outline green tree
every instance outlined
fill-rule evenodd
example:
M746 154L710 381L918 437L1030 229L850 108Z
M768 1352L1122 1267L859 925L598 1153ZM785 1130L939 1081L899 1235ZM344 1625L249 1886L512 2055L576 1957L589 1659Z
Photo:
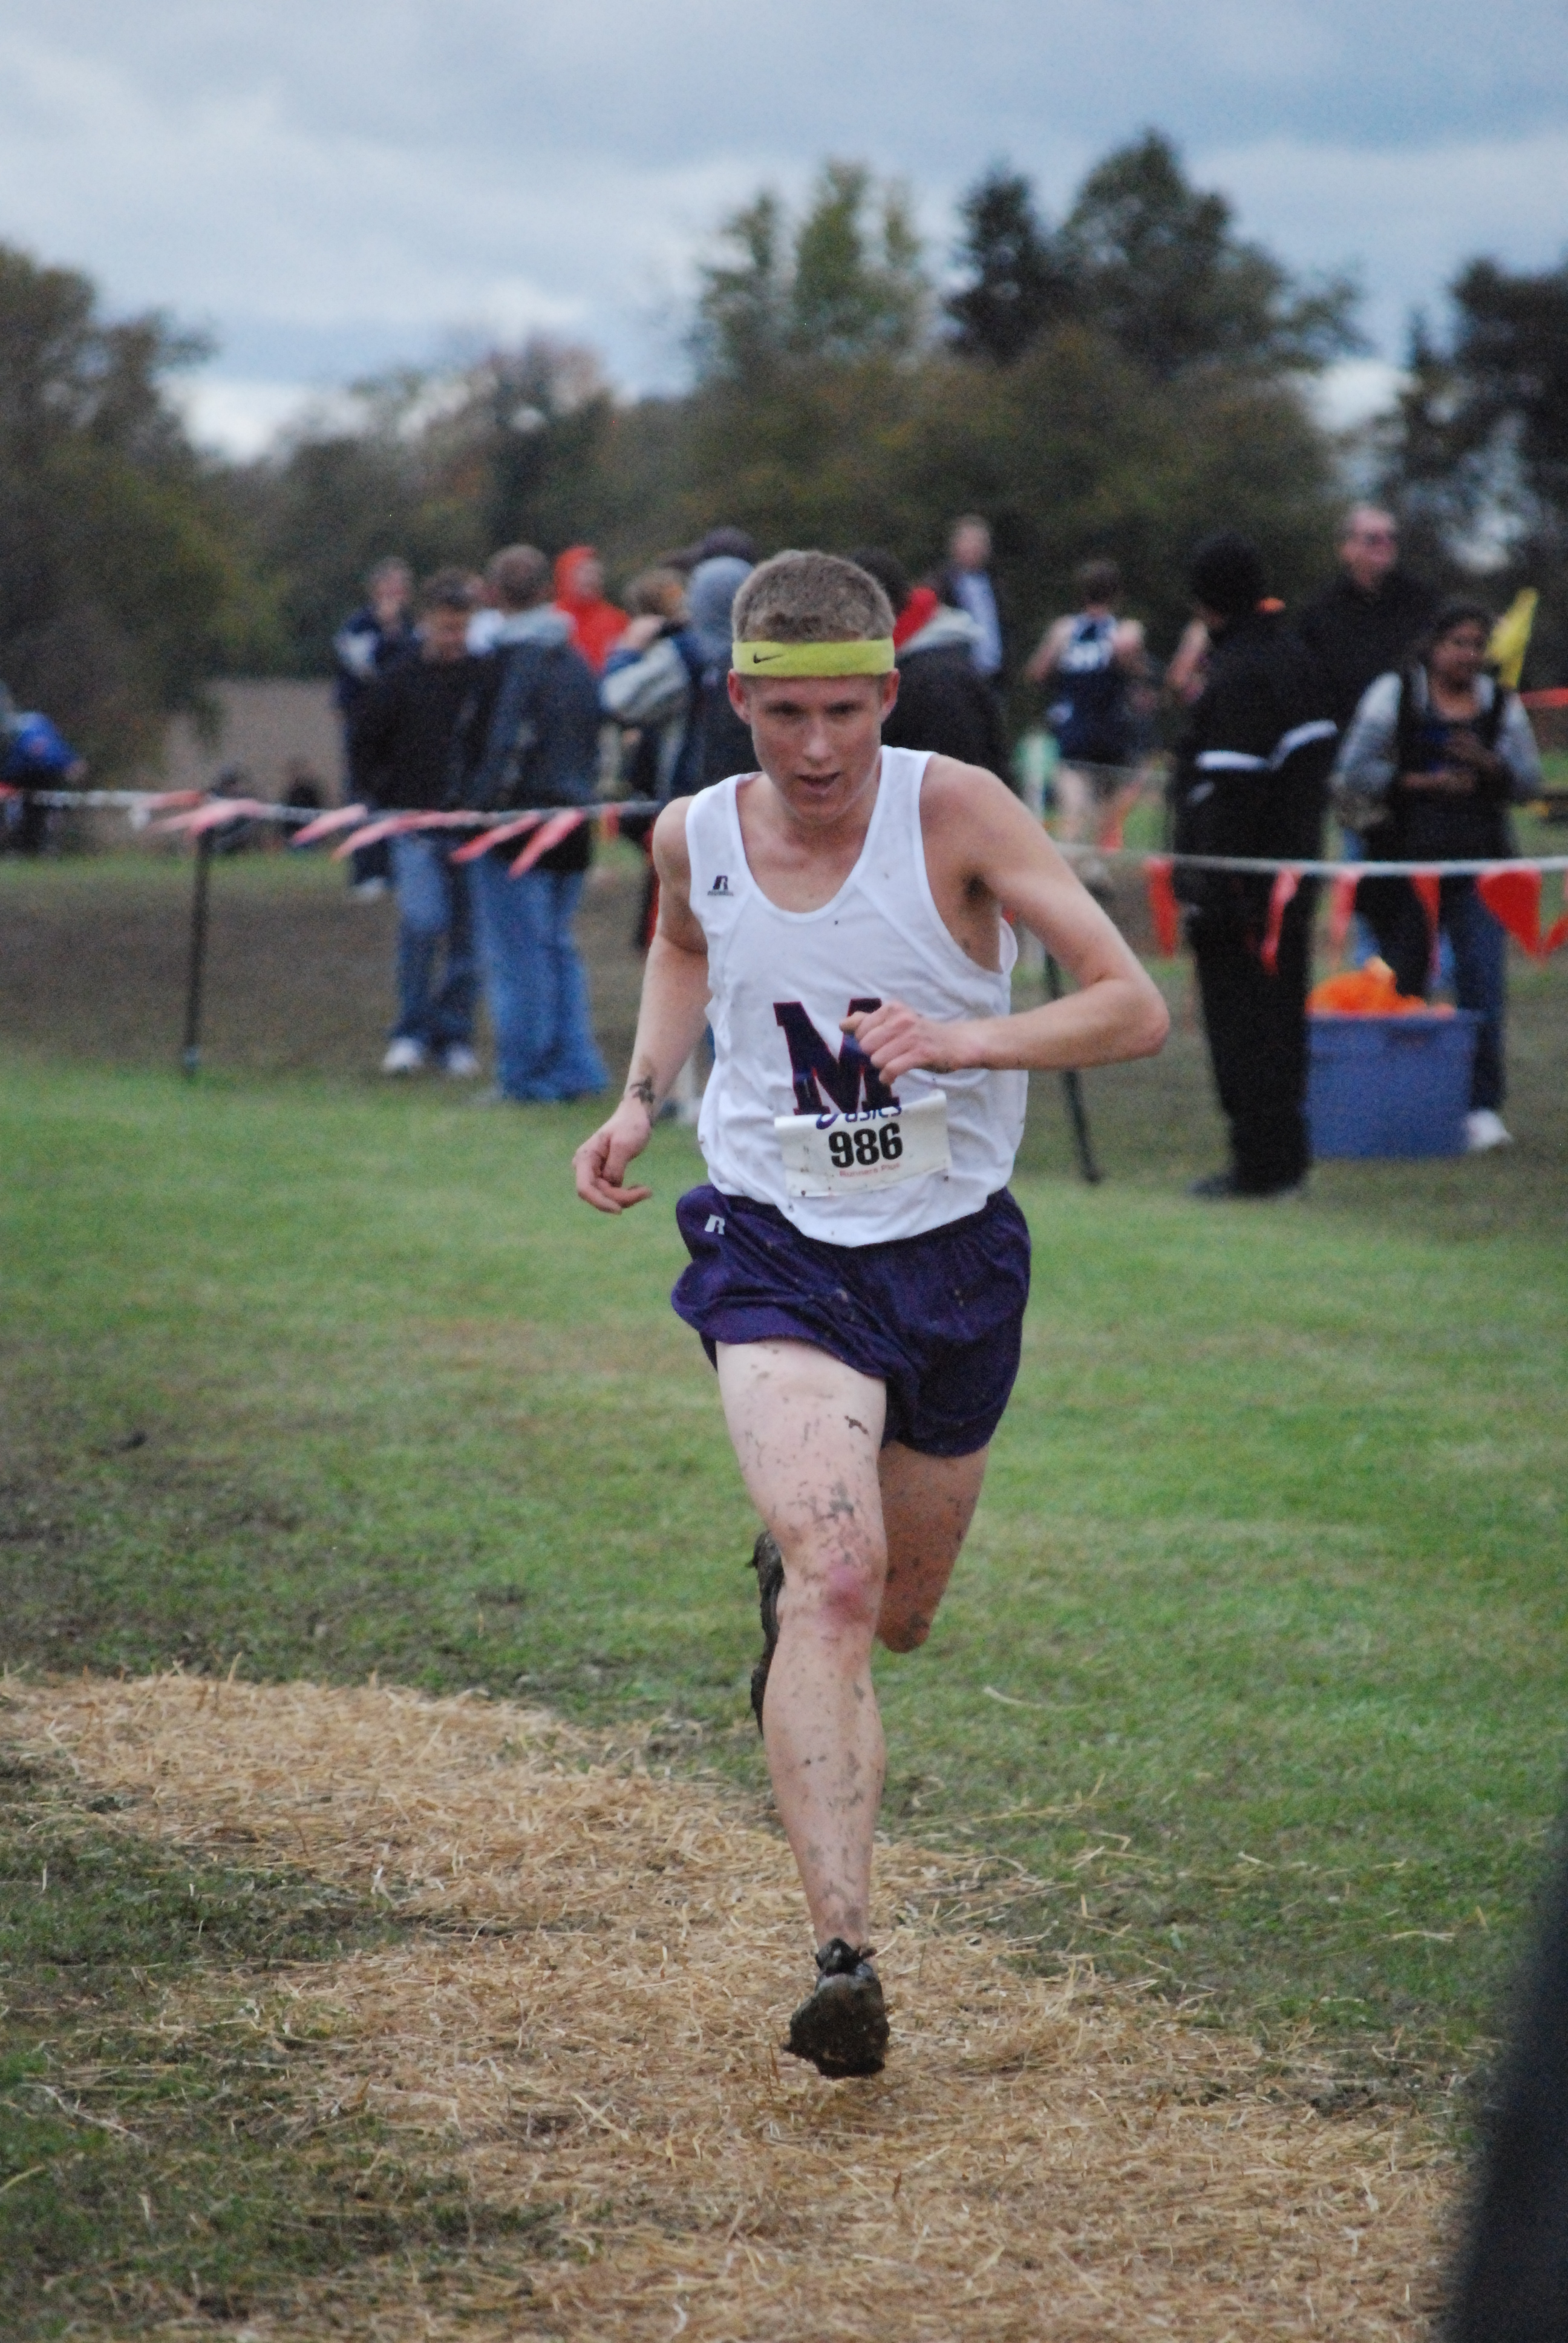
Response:
M896 469L902 534L896 548L915 570L938 560L949 517L973 508L991 522L998 581L1024 639L1074 602L1073 570L1090 553L1112 557L1122 570L1130 606L1148 625L1157 647L1172 647L1188 615L1186 569L1196 542L1217 527L1237 528L1263 548L1273 590L1293 602L1320 580L1330 562L1339 491L1332 447L1293 382L1218 367L1170 384L1153 384L1141 367L1092 329L1076 324L1045 333L1013 367L982 368L949 357L925 371L920 410L899 437Z
M1409 386L1402 400L1401 470L1407 486L1427 491L1432 503L1456 529L1473 528L1488 508L1517 533L1559 549L1568 538L1568 260L1548 273L1513 275L1491 259L1476 259L1461 270L1451 289L1453 315L1451 334L1439 339L1419 317L1412 328Z
M1057 229L1040 223L1026 180L998 167L965 202L969 280L947 307L957 339L934 338L931 297L906 196L857 163L829 163L798 213L766 190L724 222L699 276L692 343L697 379L685 396L616 403L588 355L543 341L482 358L457 377L395 377L362 407L357 429L306 436L247 479L255 528L287 606L296 659L318 665L370 559L385 552L475 563L507 538L527 537L552 553L575 538L595 541L618 577L720 520L749 528L761 545L886 543L918 575L939 560L952 515L975 508L993 521L999 569L1022 633L1067 604L1074 566L1093 551L1120 560L1135 606L1162 641L1173 641L1185 612L1184 570L1196 538L1221 524L1248 529L1266 549L1278 590L1293 599L1328 567L1337 486L1332 444L1307 411L1298 377L1348 333L1348 288L1314 296L1237 234L1224 200L1191 189L1169 143L1151 138L1100 165Z
M1249 366L1271 373L1316 370L1338 354L1361 346L1352 323L1357 287L1344 277L1308 284L1297 280L1266 250L1236 236L1231 207L1222 196L1193 187L1171 141L1153 130L1105 157L1086 176L1060 228L1050 231L1040 219L1028 179L994 167L961 200L965 233L958 256L967 280L946 305L960 350L1011 364L1050 327L1073 320L1101 331L1157 379L1165 381L1197 365Z
M1079 314L1097 326L1158 379L1165 380L1195 365L1220 362L1279 371L1316 369L1361 343L1352 323L1358 288L1346 277L1302 285L1267 250L1235 235L1231 207L1222 196L1193 187L1170 139L1151 129L1140 140L1110 155L1087 176L1059 234L1063 268L1077 284Z
M850 366L878 357L908 360L922 347L929 323L930 293L907 193L895 183L879 188L866 166L831 161L824 166L807 212L792 227L777 196L766 190L722 225L719 252L702 269L692 349L702 378L752 384L791 367Z
M463 371L427 437L423 456L431 488L437 495L472 497L479 506L486 541L492 547L517 541L535 543L553 553L595 527L606 441L614 404L598 359L591 350L539 335L515 350L495 349Z
M216 488L193 450L166 387L170 373L204 354L204 346L154 314L115 323L102 317L91 280L72 270L45 266L16 248L0 245L0 674L21 704L44 708L89 759L100 780L157 753L166 717L180 708L204 713L203 684L249 649L271 644L272 614Z
M1222 524L1248 530L1266 548L1278 590L1294 598L1328 566L1337 487L1331 444L1307 410L1297 377L1342 330L1351 294L1305 295L1270 257L1237 237L1224 200L1191 190L1167 143L1151 138L1092 171L1060 230L1040 224L1027 181L998 167L966 198L963 214L970 280L947 305L959 333L946 343L840 324L877 314L869 294L841 301L821 330L808 330L798 292L809 235L831 259L834 282L864 287L867 247L845 231L869 181L842 166L820 182L808 220L798 226L766 195L726 224L724 246L701 280L704 377L688 406L678 454L693 521L723 513L769 545L886 543L916 575L938 562L952 515L976 508L992 521L999 574L1024 633L1069 603L1073 568L1092 551L1119 559L1135 605L1163 639L1173 640L1186 614L1186 563L1199 537ZM1171 256L1189 229L1196 239L1181 267Z
M309 422L260 462L235 474L230 493L277 593L288 664L298 673L328 672L333 635L362 594L365 575L377 559L396 552L422 573L446 562L477 568L502 543L532 541L552 555L579 536L597 537L618 514L617 486L627 468L616 409L593 352L538 337L516 350L492 349L452 376L403 368L356 386L350 419L328 414Z
M1017 361L1047 327L1072 317L1077 309L1077 281L1056 240L1040 218L1029 178L998 165L960 198L960 214L964 228L957 257L966 280L942 305L952 326L952 346L967 357L990 358L1003 366Z
M907 196L896 184L879 185L859 163L826 164L802 213L794 219L767 190L721 225L716 252L701 268L692 346L699 377L666 445L680 487L668 513L678 535L722 518L747 527L763 542L852 543L890 527L891 470L900 419L910 413L930 340L931 297Z
M1491 258L1475 258L1452 281L1449 331L1438 335L1419 317L1412 327L1407 387L1402 397L1387 483L1435 564L1450 565L1455 577L1481 570L1499 599L1529 584L1543 596L1532 644L1530 679L1560 680L1568 669L1568 596L1563 586L1563 558L1568 555L1568 259L1544 272L1511 272Z
M358 425L308 426L267 457L235 471L227 486L230 503L274 591L281 618L280 664L293 674L325 674L330 670L332 636L348 611L363 598L365 575L377 558L396 552L422 568L448 549L427 527L413 450L367 420ZM461 533L467 545L477 533L466 524Z

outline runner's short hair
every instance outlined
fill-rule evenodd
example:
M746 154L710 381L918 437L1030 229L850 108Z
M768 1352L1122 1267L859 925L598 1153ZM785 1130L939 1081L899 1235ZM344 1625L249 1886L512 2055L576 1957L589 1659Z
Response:
M476 595L468 574L458 568L448 566L437 569L423 582L417 596L421 611L441 609L471 611L476 606Z
M1076 572L1076 582L1079 592L1086 605L1110 604L1119 597L1121 589L1121 575L1117 564L1110 559L1097 558L1084 562Z
M879 581L851 560L816 550L781 552L752 571L735 596L732 628L736 640L804 643L891 638L895 618L887 594Z

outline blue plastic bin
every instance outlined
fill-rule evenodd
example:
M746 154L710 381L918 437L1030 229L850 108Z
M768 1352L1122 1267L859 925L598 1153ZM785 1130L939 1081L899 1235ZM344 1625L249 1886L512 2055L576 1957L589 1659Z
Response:
M1307 1107L1312 1152L1317 1158L1411 1158L1463 1154L1478 1018L1462 1010L1450 1015L1419 1014L1387 1016L1314 1014L1309 1017L1310 1064Z

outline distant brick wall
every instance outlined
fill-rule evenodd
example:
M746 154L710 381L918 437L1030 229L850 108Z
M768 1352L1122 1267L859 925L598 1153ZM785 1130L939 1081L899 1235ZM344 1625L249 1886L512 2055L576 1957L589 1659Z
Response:
M204 745L189 718L176 718L167 728L163 765L155 785L173 789L203 788L231 766L243 769L250 795L279 800L287 793L293 765L304 768L327 804L341 801L343 773L341 729L328 681L270 679L226 679L208 688L223 716L221 732L214 746Z

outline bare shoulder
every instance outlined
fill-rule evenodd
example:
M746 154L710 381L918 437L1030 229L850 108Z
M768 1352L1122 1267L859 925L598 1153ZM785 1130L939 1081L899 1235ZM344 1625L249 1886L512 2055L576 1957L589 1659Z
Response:
M687 814L692 800L689 798L678 798L667 804L657 818L651 836L651 852L662 882L684 886L689 881L690 861L686 830Z
M930 878L971 891L978 887L1010 905L1025 878L1055 885L1064 880L1076 889L1069 866L1040 821L992 772L953 759L933 755L927 766L921 798L921 829Z
M691 874L687 818L692 800L689 798L671 800L657 818L650 841L653 861L658 880L658 935L685 951L700 954L706 952L706 938L690 903Z
M1034 833L1038 827L1013 792L990 771L947 756L933 755L927 763L921 787L920 809L922 830L929 843L975 836L977 830L1000 838Z

